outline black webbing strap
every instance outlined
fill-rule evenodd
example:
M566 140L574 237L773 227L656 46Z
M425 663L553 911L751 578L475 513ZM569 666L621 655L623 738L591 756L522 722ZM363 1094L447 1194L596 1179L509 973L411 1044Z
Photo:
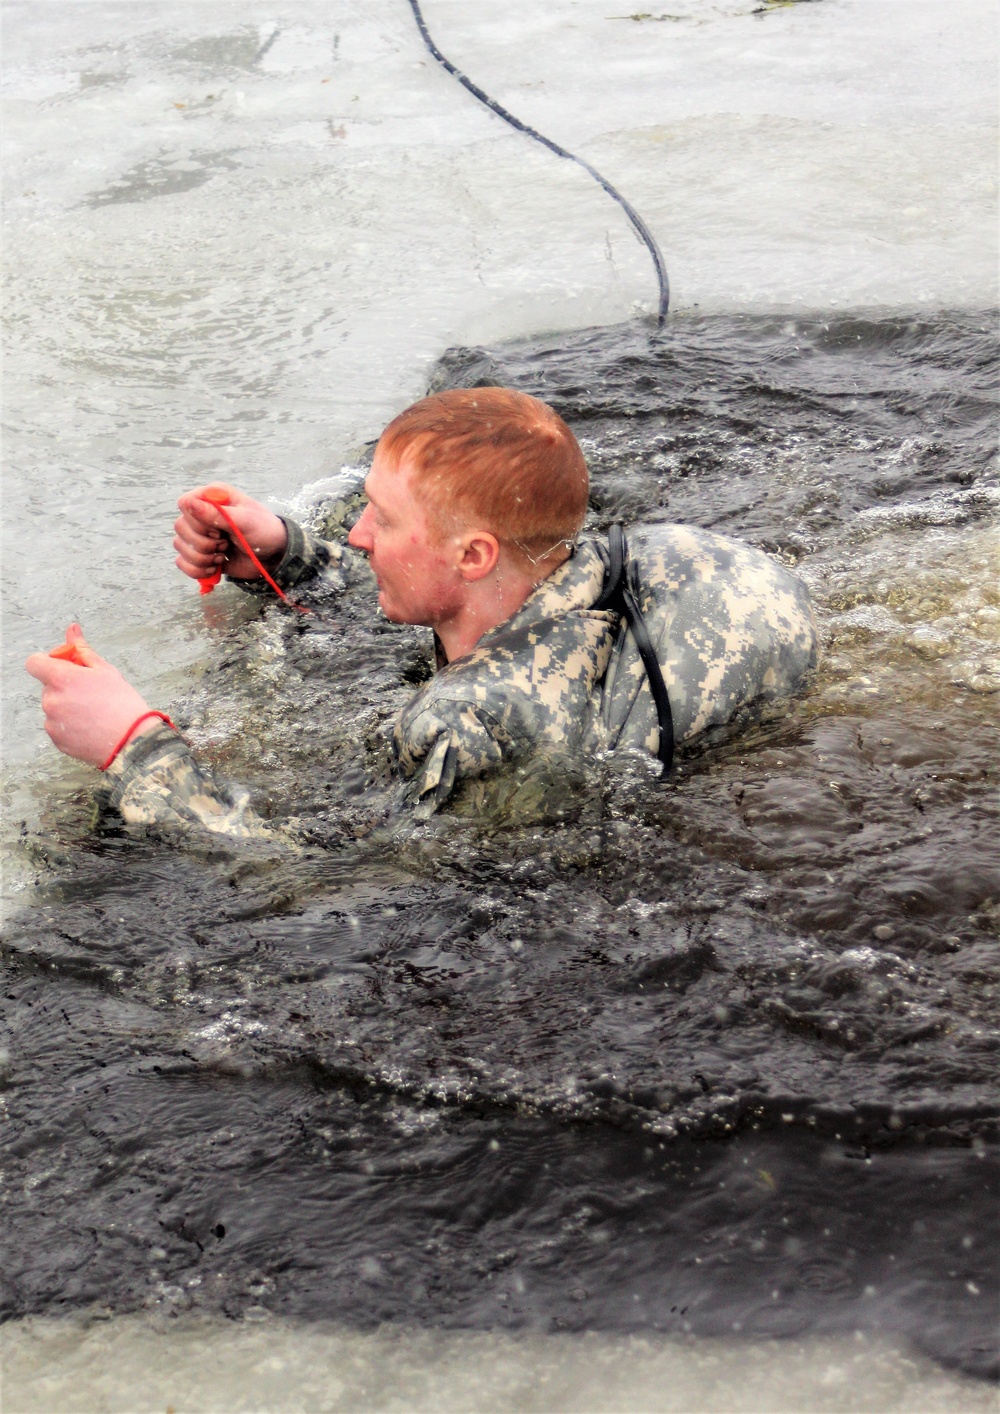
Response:
M602 592L593 607L597 609L610 609L622 614L633 637L647 676L657 715L659 734L657 755L663 766L663 776L667 775L672 765L674 742L672 711L660 664L641 610L641 589L637 563L629 558L628 546L621 524L613 524L609 529L609 566Z

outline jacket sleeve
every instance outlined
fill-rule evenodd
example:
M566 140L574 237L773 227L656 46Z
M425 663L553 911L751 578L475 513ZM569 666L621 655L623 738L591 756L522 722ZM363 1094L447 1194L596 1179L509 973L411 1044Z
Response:
M514 740L498 720L481 705L470 702L436 698L432 704L413 714L405 712L395 732L394 743L399 770L405 781L402 798L412 806L416 819L426 819L448 800L459 781L485 774L513 757Z
M285 591L307 587L310 598L341 594L355 577L364 574L365 559L349 547L322 538L288 518L282 517L288 533L288 541L282 559L271 573L277 584ZM231 580L246 593L267 595L272 592L264 580Z
M106 803L129 823L171 827L189 830L193 828L238 838L276 838L251 809L246 791L232 791L219 786L197 762L188 746L177 733L164 724L128 743L104 774L110 793Z

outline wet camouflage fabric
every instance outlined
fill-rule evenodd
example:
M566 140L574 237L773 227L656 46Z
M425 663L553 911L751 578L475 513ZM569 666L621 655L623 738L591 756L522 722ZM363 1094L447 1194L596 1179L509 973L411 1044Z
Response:
M441 670L404 709L394 737L399 763L418 813L428 813L449 797L457 781L478 776L505 762L539 752L573 761L594 752L658 751L659 731L654 702L636 644L615 613L592 609L604 582L608 553L603 542L584 538L571 558L541 585L513 617L485 635L472 653ZM630 537L630 551L640 564L643 614L661 665L672 708L676 744L728 723L750 704L793 694L816 661L816 630L806 590L800 579L754 548L687 526L663 525Z
M743 543L686 525L659 525L629 534L630 551L641 567L642 607L670 698L676 744L729 724L751 705L794 695L817 662L817 630L804 582L765 554ZM643 666L631 633L621 640L604 683L591 747L611 751L641 748L655 754L660 740L655 708Z
M440 669L403 710L393 737L404 797L418 818L429 816L453 795L460 783L473 781L508 763L544 758L572 770L584 755L657 751L658 723L650 689L635 643L614 611L593 609L604 584L609 552L603 541L585 536L569 560L544 581L512 617L486 634L471 653ZM753 704L793 694L816 663L816 630L806 588L796 576L754 548L689 526L662 525L631 534L630 551L640 565L643 613L660 661L673 712L675 742L680 743L731 722ZM181 741L164 730L174 750L140 757L146 737L127 747L117 762L124 783L114 802L128 820L184 824L198 822L215 831L252 833L258 826L245 804L216 793ZM309 583L310 593L339 592L353 576L353 552L322 541L289 521L289 548L274 577L286 588Z
M134 824L198 827L226 836L253 837L270 833L252 810L246 791L228 792L203 770L182 738L164 724L134 739L105 770L106 795L104 803Z
M618 615L591 607L602 591L606 564L593 541L584 541L571 558L538 587L515 615L485 635L471 653L440 670L404 709L393 736L400 772L408 782L405 793L420 815L430 814L448 798L458 781L479 776L505 763L539 752L573 761L583 752L595 698L612 658Z

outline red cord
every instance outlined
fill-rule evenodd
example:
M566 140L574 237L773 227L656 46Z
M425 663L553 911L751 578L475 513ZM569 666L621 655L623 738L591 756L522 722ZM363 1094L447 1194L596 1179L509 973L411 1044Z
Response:
M209 496L205 496L201 498L206 500L222 515L238 544L267 583L284 602L304 613L311 614L312 610L303 605L292 602L265 568L244 535L222 503ZM221 577L221 570L215 576L200 580L201 593L210 593Z
M158 710L148 710L139 716L131 725L100 768L101 772L107 770L127 743L135 730L142 722L152 717L156 717L160 719L176 731L178 730L168 715Z

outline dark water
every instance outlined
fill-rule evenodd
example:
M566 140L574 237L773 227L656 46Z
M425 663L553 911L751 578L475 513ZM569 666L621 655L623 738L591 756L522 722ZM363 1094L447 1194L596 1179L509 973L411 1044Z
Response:
M9 1032L4 1313L195 1306L236 1316L254 1307L345 1322L776 1335L865 1329L904 1333L942 1361L982 1375L996 1370L997 985L1000 906L995 318L965 316L931 322L677 319L661 338L633 328L447 356L434 384L503 381L551 400L575 426L593 467L593 523L686 520L749 539L799 567L816 594L826 656L808 694L733 741L687 757L666 787L641 765L526 801L506 786L415 832L386 829L387 737L396 710L430 668L422 633L373 621L360 600L317 624L244 603L219 617L217 658L178 714L219 769L251 784L265 813L294 820L302 852L174 843L85 828L83 805L54 811L48 838L25 842L40 861L39 900L8 927L4 960Z

